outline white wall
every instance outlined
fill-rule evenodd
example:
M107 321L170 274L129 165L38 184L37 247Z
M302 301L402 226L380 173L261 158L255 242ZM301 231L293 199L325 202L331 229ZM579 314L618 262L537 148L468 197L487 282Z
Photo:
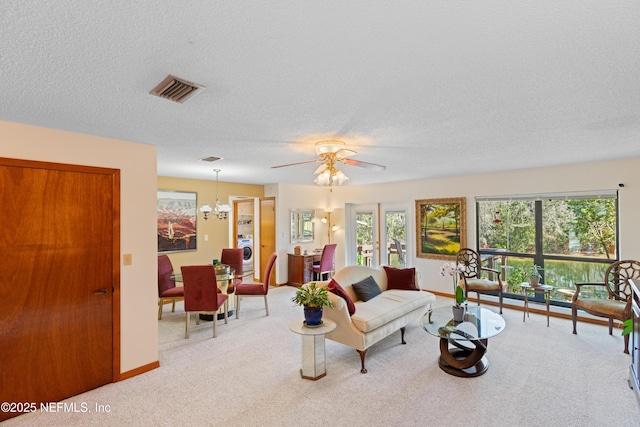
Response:
M620 182L626 184L619 194L620 257L640 260L640 229L637 219L640 213L640 157L622 160L554 167L520 170L504 173L490 173L369 186L347 186L335 188L330 195L332 207L340 207L343 215L345 203L363 204L373 203L408 202L414 204L419 199L454 197L467 197L467 243L473 247L475 243L475 196L565 192L610 189L617 189ZM321 207L328 201L326 188L280 186L278 205L280 215L292 208ZM411 263L420 273L421 286L441 292L452 293L450 278L440 277L439 270L444 261L416 258L415 253L406 255L413 258ZM344 233L336 233L332 239L344 250ZM411 233L415 237L415 208L409 220ZM342 256L336 255L336 268L344 265L344 251ZM286 252L291 245L281 241L279 248ZM280 226L286 226L284 215L278 219ZM337 221L344 223L344 216L335 215Z
M157 168L156 149L152 146L93 136L36 127L0 121L0 157L13 158L121 169L121 253L132 254L132 266L121 266L121 373L158 361L157 304L157 279L156 204Z

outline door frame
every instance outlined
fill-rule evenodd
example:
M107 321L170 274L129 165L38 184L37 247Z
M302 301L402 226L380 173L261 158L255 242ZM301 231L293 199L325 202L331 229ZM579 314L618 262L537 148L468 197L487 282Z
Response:
M260 225L258 234L259 236L258 242L254 241L254 250L259 245L260 250L253 253L255 258L257 252L259 252L257 263L259 272L259 277L260 281L268 279L263 277L269 257L272 253L277 251L276 246L276 198L272 196L259 197L259 208L258 221ZM273 212L272 216L273 220L269 220L270 215L265 215L264 212L266 205L271 203L273 204ZM277 278L277 272L273 271L274 277ZM278 286L276 278L273 286ZM254 264L257 262L254 258ZM277 271L277 263L276 268Z

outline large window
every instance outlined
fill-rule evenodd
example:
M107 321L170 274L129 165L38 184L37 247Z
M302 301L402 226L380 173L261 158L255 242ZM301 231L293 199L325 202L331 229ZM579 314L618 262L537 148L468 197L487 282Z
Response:
M617 192L611 192L500 197L486 197L476 198L476 206L478 238L477 243L484 265L500 271L502 279L508 283L508 293L520 294L520 284L527 281L534 264L542 267L542 282L555 287L551 298L562 305L561 301L570 301L575 289L574 282L601 282L608 265L618 260L617 217ZM605 297L607 292L595 288L584 290L596 296Z

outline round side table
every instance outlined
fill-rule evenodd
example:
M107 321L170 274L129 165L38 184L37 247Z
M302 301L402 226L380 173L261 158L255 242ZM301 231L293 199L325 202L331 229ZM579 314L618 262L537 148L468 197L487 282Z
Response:
M542 293L546 301L547 327L549 327L550 307L550 295L553 288L552 286L542 284L538 286L534 287L529 283L522 283L521 286L524 298L523 323L529 315L528 295L530 292L537 293Z
M316 327L308 327L304 325L304 318L293 320L289 325L290 330L302 336L302 367L300 371L302 378L312 380L318 380L326 375L325 334L333 331L337 326L335 322L327 319L323 319L323 325Z

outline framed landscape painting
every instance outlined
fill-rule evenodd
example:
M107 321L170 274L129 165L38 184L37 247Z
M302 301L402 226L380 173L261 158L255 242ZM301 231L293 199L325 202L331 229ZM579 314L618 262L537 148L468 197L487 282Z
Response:
M157 222L158 252L192 251L197 249L197 236L196 232L197 228L197 193L193 192L185 192L165 190L158 190L157 195Z
M424 258L454 260L458 251L466 245L466 197L457 198L429 199L416 200L416 239L417 257Z

